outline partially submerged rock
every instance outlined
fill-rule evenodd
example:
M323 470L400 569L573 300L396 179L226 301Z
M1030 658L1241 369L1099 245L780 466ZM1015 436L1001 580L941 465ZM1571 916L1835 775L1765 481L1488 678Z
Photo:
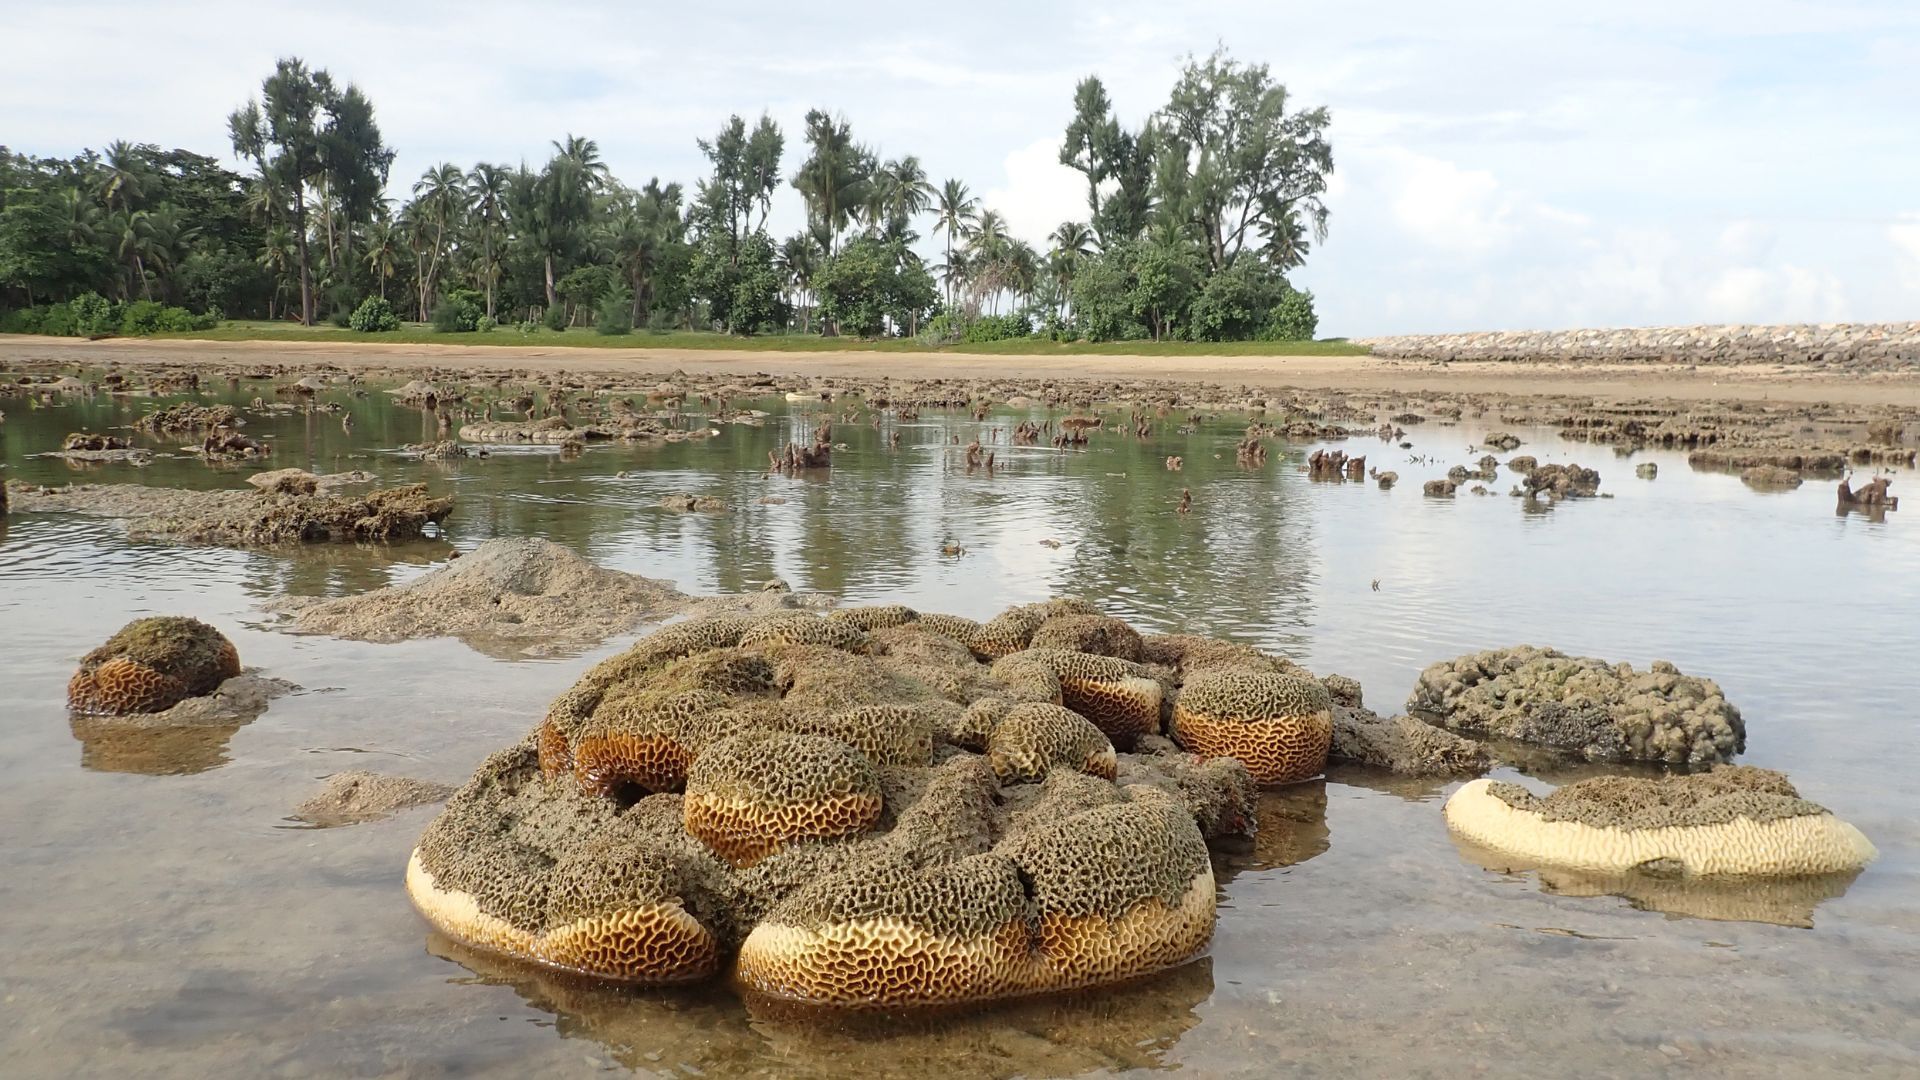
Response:
M539 538L490 539L471 552L408 583L358 595L327 600L282 602L281 609L295 611L293 630L384 643L432 636L453 636L493 656L541 655L578 650L680 610L687 599L669 584L596 566L563 546Z
M1595 761L1650 761L1698 767L1728 760L1745 749L1745 729L1740 714L1712 680L1686 676L1670 663L1656 660L1647 672L1636 672L1630 664L1613 665L1597 658L1568 656L1553 649L1520 646L1468 655L1429 666L1422 673L1406 707L1414 716L1471 737L1509 740Z
M1556 500L1572 497L1592 497L1597 495L1601 480L1598 471L1575 464L1565 465L1554 464L1535 467L1526 476L1525 483L1527 495L1532 498L1545 494Z
M293 817L320 827L333 827L375 821L405 809L444 801L456 790L449 785L362 770L351 770L327 776L322 790L295 807Z
M1654 779L1608 776L1575 782L1542 797L1517 784L1476 779L1449 798L1444 815L1455 834L1482 848L1505 853L1528 864L1603 874L1637 871L1670 877L1797 877L1858 872L1878 855L1873 846L1855 827L1839 820L1823 807L1801 798L1782 773L1733 765L1703 773Z
M1801 473L1795 470L1772 465L1757 465L1743 471L1739 478L1749 487L1761 490L1790 490L1798 488L1804 482Z
M68 512L124 519L131 538L249 547L262 547L293 543L402 540L420 537L428 525L441 523L452 511L453 498L431 496L425 485L414 485L353 496L326 493L328 477L319 477L320 494L301 495L250 490L197 491L126 484L72 485L56 488L15 487L16 509L44 512ZM354 474L340 474L342 483L361 482Z

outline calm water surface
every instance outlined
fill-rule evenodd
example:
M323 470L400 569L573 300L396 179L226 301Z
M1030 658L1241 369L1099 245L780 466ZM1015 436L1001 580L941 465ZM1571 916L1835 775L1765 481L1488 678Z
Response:
M799 478L763 477L766 450L818 422L818 412L768 401L769 422L689 443L511 451L444 465L392 452L434 434L421 412L340 392L343 412L251 417L248 432L274 439L273 467L373 471L389 482L423 480L460 498L443 536L411 545L272 553L128 543L113 521L17 513L0 527L0 1072L9 1075L410 1075L624 1072L677 1076L1267 1074L1920 1075L1920 748L1919 521L1834 516L1829 484L1768 496L1659 452L1629 458L1529 429L1521 453L1597 466L1612 497L1526 513L1503 472L1490 497L1422 498L1419 482L1472 459L1492 417L1413 427L1409 451L1367 437L1340 445L1400 474L1399 487L1310 482L1300 467L1316 444L1275 443L1264 467L1239 469L1231 449L1245 418L1223 417L1181 435L1168 417L1147 440L1101 432L1083 452L1005 446L1007 430L1034 411L926 415L911 423L839 423L833 469ZM1397 710L1424 664L1476 649L1531 642L1638 664L1662 657L1719 680L1748 718L1751 763L1779 768L1874 839L1883 858L1848 889L1780 925L1680 916L1670 898L1568 895L1569 885L1482 869L1452 847L1438 809L1451 787L1353 772L1263 796L1259 842L1219 856L1222 916L1210 957L1127 989L940 1019L830 1025L746 1009L725 992L636 994L505 969L430 933L406 904L399 876L429 809L354 828L307 829L287 816L330 772L361 767L459 783L485 754L517 738L586 666L632 639L556 661L496 660L449 639L381 646L283 634L261 605L284 595L345 595L407 580L490 537L542 534L605 564L707 592L753 589L772 576L852 602L894 601L977 617L1054 594L1084 595L1141 627L1232 636L1361 680L1376 710ZM71 726L62 701L74 662L132 616L194 614L226 630L248 663L306 688L239 729L133 744ZM42 406L0 390L0 456L11 479L235 487L247 473L164 456L145 469L37 458L69 431L123 426L154 402L105 398ZM722 496L727 514L674 514L656 505L670 491ZM954 439L996 441L999 469L968 474Z

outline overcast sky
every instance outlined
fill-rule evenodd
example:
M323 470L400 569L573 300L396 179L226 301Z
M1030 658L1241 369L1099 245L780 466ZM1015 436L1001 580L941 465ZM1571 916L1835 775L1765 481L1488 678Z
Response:
M653 175L690 183L705 171L694 138L711 135L729 113L770 111L788 133L787 173L800 161L802 116L814 105L840 111L882 155L918 154L935 181L959 176L1036 246L1061 219L1086 217L1083 186L1054 159L1079 77L1099 73L1129 126L1162 104L1184 57L1223 44L1239 59L1269 63L1299 103L1330 106L1336 162L1330 236L1295 281L1316 291L1324 334L1702 322L1920 318L1920 3L1915 0L1615 0L1605 3L1390 0L960 4L919 8L861 0L833 5L333 1L326 4L0 0L8 47L0 73L0 143L28 153L66 155L122 137L229 157L224 116L254 92L278 55L297 54L368 92L396 159L394 194L436 161L540 162L567 131L595 137L617 175L635 186ZM799 227L799 195L784 187L775 206L776 232Z

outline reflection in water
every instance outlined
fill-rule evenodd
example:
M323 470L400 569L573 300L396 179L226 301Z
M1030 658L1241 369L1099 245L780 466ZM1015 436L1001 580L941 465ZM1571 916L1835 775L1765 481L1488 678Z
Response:
M229 739L247 722L176 726L159 726L119 717L75 714L69 722L73 737L81 742L81 767L97 771L156 775L182 775L203 772L227 763Z
M723 986L653 991L616 986L525 965L477 951L430 930L426 951L468 969L484 984L509 986L532 1007L554 1014L559 1035L594 1040L629 1068L677 1074L767 1073L784 1077L911 1076L1073 1076L1125 1070L1173 1068L1166 1058L1182 1036L1201 1022L1196 1010L1213 992L1212 960L1206 956L1164 973L1095 991L1016 1001L958 1013L840 1013L803 1009L765 1000L743 1002Z
M1858 873L1777 879L1731 879L1691 878L1635 872L1623 874L1598 874L1532 866L1453 836L1454 843L1463 858L1492 872L1518 877L1533 871L1543 893L1574 897L1618 896L1626 899L1638 910L1663 912L1673 916L1721 921L1754 922L1812 929L1814 909L1821 903L1844 894Z
M1321 779L1260 791L1256 805L1257 830L1252 840L1221 846L1215 857L1217 877L1223 885L1242 873L1278 869L1303 863L1330 850L1330 831L1327 824L1327 781Z

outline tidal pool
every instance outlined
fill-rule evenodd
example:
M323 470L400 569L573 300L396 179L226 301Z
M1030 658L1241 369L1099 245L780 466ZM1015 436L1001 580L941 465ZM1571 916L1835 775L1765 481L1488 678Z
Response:
M0 1071L8 1075L393 1075L621 1071L667 1076L1095 1076L1185 1070L1201 1075L1339 1074L1914 1075L1920 1071L1920 677L1920 537L1912 521L1835 515L1829 482L1767 495L1662 451L1628 457L1529 428L1517 453L1598 467L1607 497L1527 512L1503 469L1489 496L1422 497L1421 482L1476 459L1493 416L1411 427L1409 450L1367 436L1336 444L1273 442L1265 465L1242 469L1232 453L1246 417L1158 418L1149 438L1103 430L1082 450L1007 446L1007 432L1041 409L836 423L833 467L793 477L763 475L767 453L839 409L764 400L764 426L722 425L710 440L499 451L457 462L423 462L393 451L437 435L432 417L379 394L321 393L341 410L250 416L246 432L276 445L266 465L213 468L191 456L83 467L40 456L70 431L125 426L155 401L101 396L40 403L0 387L0 475L15 480L235 488L257 468L360 469L458 495L443 536L411 544L260 552L128 542L112 520L16 512L0 529ZM537 722L549 699L631 636L558 660L494 659L447 638L389 646L285 634L263 605L282 596L342 596L407 580L488 537L544 535L599 562L706 593L755 589L772 577L849 602L897 602L984 619L1008 605L1067 593L1148 628L1231 636L1360 680L1377 712L1398 711L1423 665L1469 651L1528 642L1644 665L1657 657L1718 680L1747 717L1750 763L1775 768L1873 838L1882 858L1838 895L1772 897L1766 923L1700 917L1743 912L1698 896L1614 896L1591 883L1482 869L1448 839L1439 804L1453 787L1337 767L1326 779L1264 794L1256 842L1217 854L1221 915L1210 956L1136 985L952 1016L834 1020L749 1009L725 990L636 993L506 966L431 933L406 903L400 875L430 808L355 827L312 829L288 817L326 774L358 767L453 783ZM79 657L135 615L194 614L229 633L246 664L304 687L249 724L156 742L105 737L66 715L63 686ZM1319 445L1335 445L1401 474L1398 487L1310 481L1301 466ZM658 503L674 491L720 496L725 513L672 513ZM993 445L997 468L968 472L960 448L975 437ZM265 384L203 396L245 407ZM176 440L135 436L164 455Z

